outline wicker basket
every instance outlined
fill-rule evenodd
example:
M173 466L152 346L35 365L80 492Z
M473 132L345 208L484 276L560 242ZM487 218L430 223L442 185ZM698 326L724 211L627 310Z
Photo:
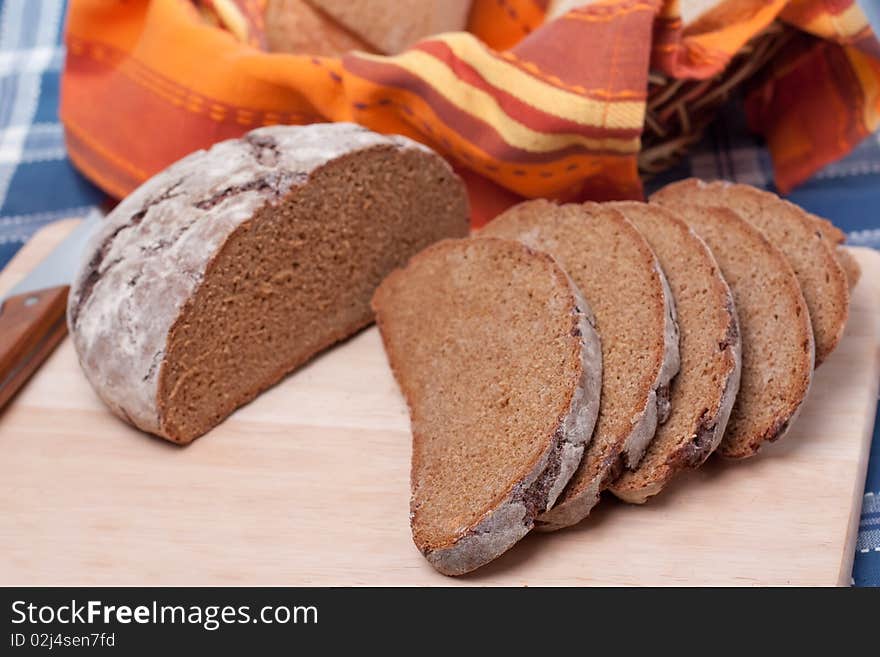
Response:
M742 86L757 74L790 42L797 31L778 22L774 22L742 48L725 69L713 78L702 80L677 80L655 72L650 73L646 116L641 149L638 161L640 173L647 179L676 164L701 137L706 127L712 122L721 106Z

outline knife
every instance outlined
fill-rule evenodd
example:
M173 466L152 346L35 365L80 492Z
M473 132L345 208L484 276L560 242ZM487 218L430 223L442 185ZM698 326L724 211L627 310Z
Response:
M69 287L80 263L87 241L98 227L105 214L100 208L95 208L42 262L4 296L0 300L0 410L6 405L18 390L48 357L67 332L66 306Z

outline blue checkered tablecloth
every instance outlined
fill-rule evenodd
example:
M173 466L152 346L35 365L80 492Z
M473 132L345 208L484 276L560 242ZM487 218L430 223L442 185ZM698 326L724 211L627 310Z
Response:
M29 237L42 225L68 216L80 216L103 198L103 194L76 172L66 157L62 129L58 117L59 84L64 58L61 38L66 0L0 0L0 266L4 265Z
M36 230L51 221L70 216L82 216L105 196L75 171L66 156L57 110L63 55L61 37L66 0L0 0L0 269ZM793 201L822 216L826 216L848 233L849 243L880 248L880 132L865 141L847 159L830 165L791 195ZM691 175L709 179L724 177L772 189L772 171L767 151L745 130L740 109L733 103L718 119L688 161L650 184L653 189L670 180ZM880 422L876 422L856 552L853 580L859 586L880 586ZM880 25L880 5L869 2L863 4L871 17Z

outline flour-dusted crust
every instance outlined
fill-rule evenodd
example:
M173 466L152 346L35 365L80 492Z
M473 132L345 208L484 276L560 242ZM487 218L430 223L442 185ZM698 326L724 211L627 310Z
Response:
M727 335L722 343L723 351L728 353L734 365L726 374L723 391L714 409L707 408L692 430L693 439L668 455L667 463L661 476L645 481L639 486L629 486L613 485L609 488L615 496L629 503L642 504L662 490L676 474L683 470L696 468L702 465L721 443L736 397L741 377L742 351L741 341L732 296L728 290L727 312L730 319Z
M741 363L741 340L733 296L708 246L687 224L672 213L655 205L627 201L613 204L641 230L655 251L676 293L672 292L683 337L680 346L682 370L670 387L673 410L669 423L659 428L655 439L638 468L622 474L609 488L614 495L628 502L641 503L657 493L683 469L699 467L720 444L739 386Z
M560 422L546 451L525 478L514 486L505 501L495 509L491 510L459 539L449 546L424 552L426 559L440 572L447 575L461 575L480 567L504 553L520 540L534 527L537 516L552 507L580 463L586 446L589 442L599 411L602 370L600 339L594 328L595 321L587 303L574 285L570 282L575 299L576 319L582 340L582 374L579 384L573 393L568 412Z
M667 279L655 256L654 267L662 287L665 312L664 335L664 350L660 368L651 388L641 416L635 421L632 431L624 443L623 450L626 467L632 469L637 467L654 435L658 425L665 422L670 413L669 390L671 382L680 369L679 332L674 301Z
M664 274L655 258L654 267L662 285L665 311L664 340L663 358L655 380L648 393L644 407L633 419L632 429L623 442L622 451L623 463L627 469L636 468L655 435L658 425L663 423L669 415L669 393L671 381L679 371L680 364L679 343L679 332L673 298ZM584 519L599 502L601 493L620 470L616 462L610 462L590 484L576 495L569 497L564 504L550 510L540 517L538 527L539 531L552 531L573 525Z
M672 210L696 232L710 248L733 295L742 336L742 364L740 385L724 436L718 450L721 455L732 458L747 458L756 454L764 444L778 440L784 436L797 416L809 390L814 368L814 343L809 312L794 271L783 253L771 243L761 230L727 207L692 204L689 198L669 194L653 195L651 201Z
M602 403L608 411L608 423L604 428L601 409L593 444L587 451L581 465L555 507L539 517L536 527L541 530L555 530L581 521L598 501L600 492L614 480L622 467L635 467L659 425L668 413L668 385L679 369L678 333L673 300L658 260L648 244L636 228L623 214L609 206L595 203L560 205L542 200L533 200L515 206L491 222L481 231L480 236L517 239L533 248L550 252L571 275L593 307L606 353L630 353L626 343L644 327L648 332L640 337L647 359L638 366L638 375L632 375L618 357L616 366L606 358L603 362L604 375L622 379L633 392L619 409L606 397ZM619 281L638 281L641 287L631 297L644 295L644 304L634 298L621 301L610 297L606 289L614 289ZM622 302L629 308L648 308L647 314L635 323L618 317ZM609 244L618 244L622 251L611 260L606 253ZM619 264L623 267L620 273L608 267Z
M577 468L592 436L599 410L602 378L602 349L591 308L574 283L549 255L534 251L517 242L489 238L479 242L496 242L514 250L505 253L528 257L540 263L560 285L566 315L565 334L577 339L569 344L579 356L573 375L557 408L562 413L548 417L547 428L535 437L542 450L519 468L515 477L505 481L500 495L490 504L479 509L476 519L433 542L416 530L416 511L420 506L416 446L430 439L414 425L414 441L411 519L415 544L432 566L445 575L465 574L491 561L509 549L533 528L537 517L552 506ZM471 240L448 240L431 247L413 258L408 266L389 275L374 296L373 305L390 364L409 407L414 422L420 406L426 402L406 372L412 365L401 345L399 328L407 311L394 310L394 298L411 268L448 250L455 251Z
M336 123L301 127L275 126L254 130L239 140L220 142L207 151L196 151L147 181L116 207L90 242L81 268L72 284L68 307L68 324L83 370L97 393L117 415L146 431L163 435L162 419L158 407L157 393L169 331L203 280L206 270L228 238L260 209L283 199L296 187L307 185L311 174L339 157L375 148L431 151L404 137L379 135L354 124Z
M311 56L340 56L352 50L369 51L375 50L351 31L329 19L325 14L312 6L308 0L268 0L264 14L265 34L268 47L271 52L282 52L302 55L307 53Z
M627 468L632 469L637 467L656 433L658 425L667 419L670 409L669 399L671 382L679 370L680 363L678 326L673 298L665 276L657 263L656 270L662 284L666 311L663 360L642 412L634 418L632 430L624 441L622 454ZM610 462L601 476L595 478L579 495L570 497L564 506L557 507L541 516L539 530L544 531L553 531L576 524L586 517L600 500L600 495L619 470Z

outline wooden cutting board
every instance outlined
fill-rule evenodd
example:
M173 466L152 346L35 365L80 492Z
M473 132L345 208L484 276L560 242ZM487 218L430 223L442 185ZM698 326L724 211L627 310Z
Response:
M642 508L608 499L582 525L550 535L532 534L497 561L469 576L452 580L433 572L411 543L408 522L409 434L407 410L388 368L374 327L318 358L190 446L181 448L135 431L108 413L83 378L67 339L0 418L0 584L294 585L439 584L575 585L778 584L809 585L849 584L880 370L880 253L854 248L864 273L854 295L850 323L840 347L818 371L804 411L788 437L748 463L712 461ZM62 221L38 234L0 276L0 293L24 275L73 225Z

